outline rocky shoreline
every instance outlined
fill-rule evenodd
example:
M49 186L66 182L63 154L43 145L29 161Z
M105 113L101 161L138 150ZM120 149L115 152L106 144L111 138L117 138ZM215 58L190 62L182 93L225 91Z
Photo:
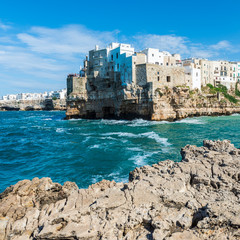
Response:
M129 183L119 183L104 180L91 186L87 189L79 189L75 183L67 182L63 185L52 182L50 178L46 178L20 181L16 185L8 187L0 196L0 240L25 240L29 239L36 240L49 239L53 240L98 239L123 239L127 240L142 239L170 240L177 239L191 240L204 239L240 239L240 150L228 141L213 141L205 140L202 147L188 145L181 150L182 162L176 162L168 160L150 166L144 166L129 173Z
M44 110L48 111L57 110L62 110L60 111L66 110L66 100L64 99L59 99L55 100L49 99L45 99L41 100L13 100L5 101L1 100L0 103L0 111L39 111Z

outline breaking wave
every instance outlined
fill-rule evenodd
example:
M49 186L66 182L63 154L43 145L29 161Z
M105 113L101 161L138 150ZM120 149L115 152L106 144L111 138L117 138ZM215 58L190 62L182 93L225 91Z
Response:
M175 122L175 123L179 123L192 124L205 124L205 123L202 119L192 118L185 118L187 119L183 119Z

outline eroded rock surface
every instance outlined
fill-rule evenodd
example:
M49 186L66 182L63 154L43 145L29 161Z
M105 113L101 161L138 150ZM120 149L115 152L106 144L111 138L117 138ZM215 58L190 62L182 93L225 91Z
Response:
M127 240L140 239L172 240L177 239L191 240L198 239L240 239L240 150L235 148L230 142L226 141L204 141L203 147L199 147L188 145L181 150L182 162L175 162L168 160L156 164L135 169L129 176L129 183L117 183L104 180L91 186L87 189L78 189L75 183L67 182L63 185L53 182L48 178L19 181L16 185L7 188L0 196L0 240L25 240L30 239L37 240L50 239L54 240L97 239L112 240L123 239Z

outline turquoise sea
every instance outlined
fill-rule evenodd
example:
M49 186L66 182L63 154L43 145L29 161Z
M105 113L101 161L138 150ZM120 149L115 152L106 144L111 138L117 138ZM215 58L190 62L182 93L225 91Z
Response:
M240 115L213 117L208 117L190 118L175 122L152 122L139 119L131 121L105 120L63 120L65 112L50 112L40 111L38 112L0 112L0 192L2 192L6 187L24 179L31 179L35 177L51 177L53 181L58 182L62 184L66 181L73 181L77 183L80 188L86 188L91 184L104 179L119 181L127 181L129 172L135 168L147 164L152 164L167 159L177 161L181 160L180 149L187 144L192 144L201 146L204 139L228 139L232 141L236 147L240 147Z

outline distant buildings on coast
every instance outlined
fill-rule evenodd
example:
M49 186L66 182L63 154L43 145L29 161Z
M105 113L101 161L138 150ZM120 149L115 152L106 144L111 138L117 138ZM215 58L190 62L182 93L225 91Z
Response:
M6 95L2 97L2 100L5 101L22 100L36 100L53 99L66 99L66 95L67 91L66 89L60 89L62 90L46 92L42 93L28 93L12 94Z

